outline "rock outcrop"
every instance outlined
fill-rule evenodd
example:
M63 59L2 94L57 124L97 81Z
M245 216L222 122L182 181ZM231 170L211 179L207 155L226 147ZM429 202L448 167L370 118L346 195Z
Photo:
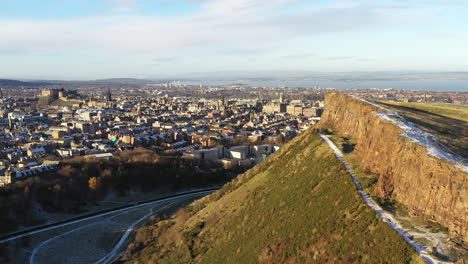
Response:
M468 177L466 162L451 154L443 151L431 137L424 133L420 138L407 129L406 123L398 119L398 115L394 118L389 118L392 113L369 102L341 94L334 93L326 95L326 107L320 123L325 127L332 127L339 134L357 139L358 143L355 148L354 153L359 158L363 169L379 175L379 179L376 185L376 194L381 197L393 199L407 206L410 213L424 216L448 228L450 233L468 243Z

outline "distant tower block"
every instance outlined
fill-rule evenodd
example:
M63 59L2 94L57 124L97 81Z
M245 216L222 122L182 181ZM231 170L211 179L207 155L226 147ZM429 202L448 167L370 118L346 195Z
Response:
M4 98L3 91L2 87L1 89L0 87L0 98Z

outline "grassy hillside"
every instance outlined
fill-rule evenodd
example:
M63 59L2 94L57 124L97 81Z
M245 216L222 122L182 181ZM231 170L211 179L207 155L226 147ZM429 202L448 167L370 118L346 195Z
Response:
M447 104L429 103L416 103L404 102L382 101L378 102L396 107L403 108L410 108L431 113L437 115L443 116L463 121L468 122L468 106L466 105Z
M45 96L41 96L38 101L37 105L35 106L38 108L46 108L50 106L67 106L71 107L75 104L78 104L82 102L78 100L65 100L59 99L54 101L49 97Z
M341 163L337 160L332 152L313 131L309 130L296 138L264 162L237 178L217 192L188 206L169 219L140 229L136 235L135 242L129 246L129 251L122 261L129 263L417 263L421 261L413 249L392 229L380 220L372 210L368 208L359 195L350 177Z
M389 109L396 111L410 121L416 124L420 128L429 132L436 136L439 140L449 147L453 151L468 159L468 128L467 124L468 120L468 106L462 105L439 104L419 103L409 103L385 101L378 101L376 102Z
M38 108L46 108L52 101L50 97L45 96L41 96L38 101L38 102L36 106Z

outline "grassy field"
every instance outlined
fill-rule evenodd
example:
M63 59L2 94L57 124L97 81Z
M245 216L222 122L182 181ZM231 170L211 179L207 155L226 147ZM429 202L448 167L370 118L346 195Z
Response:
M468 123L468 105L445 104L429 103L412 103L404 102L382 101L377 101L380 103L391 105L396 107L417 109L418 110L427 112L438 115L460 120Z
M468 158L468 106L462 105L440 104L418 103L408 103L385 101L375 101L385 107L398 112L408 120L416 124L418 127L431 133L453 151L459 154L465 158Z
M216 193L192 204L169 219L139 230L129 253L121 260L128 263L326 263L422 263L413 248L406 243L397 233L383 222L363 201L357 192L350 176L328 147L313 131L309 130L299 136L265 161L246 173L240 176Z

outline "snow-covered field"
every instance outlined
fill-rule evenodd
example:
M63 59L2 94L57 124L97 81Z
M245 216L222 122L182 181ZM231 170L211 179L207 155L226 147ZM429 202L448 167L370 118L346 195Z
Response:
M430 241L438 242L432 244L435 248L439 247L442 252L446 246L442 243L443 239L429 232L415 232L404 229L394 215L382 209L367 193L363 191L362 187L357 177L354 173L350 165L346 161L342 152L330 139L323 135L319 135L329 146L333 151L338 160L342 162L352 177L352 179L356 186L358 191L368 206L374 210L375 210L379 217L392 228L398 232L398 234L404 238L406 242L413 246L421 257L425 259L429 263L439 264L448 263L436 259L431 255L433 248L416 243L413 239L417 237L421 237Z

